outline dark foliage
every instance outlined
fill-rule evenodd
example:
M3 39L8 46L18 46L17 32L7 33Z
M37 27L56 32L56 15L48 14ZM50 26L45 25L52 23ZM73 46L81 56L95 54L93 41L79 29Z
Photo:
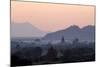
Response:
M60 45L61 45L63 44L67 46L62 46L67 49L64 50L62 47L59 51L52 45L55 45L51 43L46 44L50 47L47 49L46 48L47 53L43 55L42 56L43 50L41 47L26 47L19 49L19 45L18 47L17 45L17 47L19 50L12 54L11 55L11 66L18 66L33 65L47 64L56 63L63 63L76 62L80 62L91 61L95 61L95 43L93 42L80 42L78 38L75 39L71 42L73 43L69 43L65 42L64 37L62 37ZM62 55L58 57L58 55L59 52L60 51ZM59 48L61 47L57 46L55 46ZM60 43L56 44L57 45L59 45L59 44ZM71 45L68 46L68 44L69 44ZM18 45L18 43L16 44Z
M23 48L23 49L18 51L15 53L11 55L11 66L22 66L34 64L34 61L36 64L36 61L37 63L42 52L42 49L39 47L31 48L33 47L29 47L27 48Z
M50 63L56 60L57 55L57 51L51 46L48 50L47 54L41 57L41 60L44 61L46 62L44 63Z

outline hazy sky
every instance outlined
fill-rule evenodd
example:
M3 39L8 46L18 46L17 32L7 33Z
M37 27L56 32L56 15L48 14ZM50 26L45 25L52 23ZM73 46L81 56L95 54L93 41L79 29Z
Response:
M77 25L81 27L88 25L94 25L95 21L94 23L95 19L94 21L95 17L95 7L93 6L88 6L72 5L56 4L45 3L41 3L27 2L22 2L15 1L11 2L11 21L18 23L22 23L27 22L31 23L32 25L40 29L40 30L47 31L55 31L69 27L71 25Z
M52 2L61 3L65 3L78 4L84 4L91 5L95 5L96 1L96 0L15 0L17 1L34 1L47 2ZM14 1L16 1L14 0L12 0Z

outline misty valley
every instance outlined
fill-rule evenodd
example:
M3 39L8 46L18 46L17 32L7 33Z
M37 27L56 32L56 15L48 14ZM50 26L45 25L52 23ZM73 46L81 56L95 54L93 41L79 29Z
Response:
M49 41L51 40L42 40L38 38L39 39L26 38L26 39L21 38L17 39L19 38L16 39L16 38L12 40L11 41L11 62L12 64L10 65L15 66L20 66L31 65L46 64L60 63L64 63L67 62L65 63L76 62L92 61L96 60L95 59L95 42L83 41L81 41L77 38L76 38L71 41L65 40L63 36L61 39L62 40Z
M13 28L11 30L12 37L11 40L11 66L18 66L33 65L50 64L61 63L65 63L78 62L91 61L95 61L95 27L91 25L86 26L82 28L77 27L79 26L74 25L62 30L57 31L48 33L44 35L44 33L42 37L33 37L33 35L38 34L36 35L40 35L41 34L39 30L37 32L35 28L35 34L34 34L34 30L31 24L23 23L25 24L19 25L21 26L17 25L13 26ZM29 30L26 29L28 28ZM20 31L19 29L20 27ZM23 26L24 25L26 26Z

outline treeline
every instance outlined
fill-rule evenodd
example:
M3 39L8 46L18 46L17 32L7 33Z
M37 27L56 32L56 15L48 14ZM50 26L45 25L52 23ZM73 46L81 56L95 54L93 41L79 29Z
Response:
M70 43L65 42L63 38L62 37L62 42L58 44L60 44L60 45L64 44L67 45L70 44L69 47L66 46L66 49L62 50L64 49L60 50L60 48L59 51L57 49L53 46L52 45L54 44L48 43L49 47L47 50L47 51L44 55L43 53L43 49L40 47L28 47L20 48L20 46L15 47L18 49L20 49L14 53L11 54L11 66L20 66L33 65L48 64L59 63L63 63L78 62L93 61L95 61L95 43L93 42L88 42L90 43L84 42L80 42L78 41L80 40L76 39L72 41L74 42ZM61 55L60 57L58 54L59 52L60 51ZM59 48L59 46L57 47ZM69 48L70 47L72 48Z

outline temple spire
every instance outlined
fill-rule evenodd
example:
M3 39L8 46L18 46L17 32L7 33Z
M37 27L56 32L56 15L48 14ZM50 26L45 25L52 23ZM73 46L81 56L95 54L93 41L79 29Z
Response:
M65 39L63 35L61 41L63 44L65 41Z

